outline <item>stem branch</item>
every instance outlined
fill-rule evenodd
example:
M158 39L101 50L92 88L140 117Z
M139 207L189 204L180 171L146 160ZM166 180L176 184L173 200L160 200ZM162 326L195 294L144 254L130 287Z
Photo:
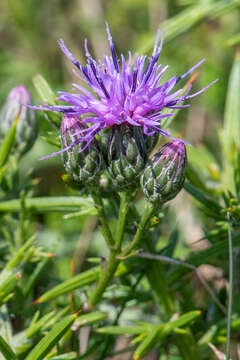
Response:
M118 258L119 253L121 250L121 246L124 234L124 230L126 221L126 217L128 209L127 198L126 193L120 194L121 200L116 230L116 241L115 243L105 218L104 213L103 206L101 211L99 215L103 226L106 241L109 247L110 251L110 255L108 260L106 266L101 275L98 283L92 294L90 296L88 303L89 307L91 308L97 305L101 298L106 288L112 279L120 261ZM109 233L110 232L111 236L109 239Z
M154 211L154 207L150 204L148 203L143 214L139 224L138 227L138 228L133 240L127 248L122 252L121 257L124 257L130 254L139 244L139 241L140 243L144 231L148 223L152 216Z
M233 253L232 238L231 221L230 214L228 211L227 215L228 227L228 232L229 252L229 301L228 306L227 327L227 333L226 354L226 360L230 360L230 352L231 332L231 319L232 315L233 297Z
M92 193L92 197L97 207L98 215L102 225L101 230L103 236L109 248L113 248L115 244L114 241L111 231L108 225L107 220L105 215L103 202L100 195L95 193Z

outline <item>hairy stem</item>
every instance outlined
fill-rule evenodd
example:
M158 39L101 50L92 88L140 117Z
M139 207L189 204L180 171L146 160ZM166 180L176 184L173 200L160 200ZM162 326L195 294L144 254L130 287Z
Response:
M122 193L120 196L121 200L116 230L116 241L113 240L113 237L109 238L107 235L106 241L109 247L110 255L105 268L102 273L96 287L90 297L87 305L91 308L97 305L101 298L106 288L112 279L120 261L118 258L118 256L121 250L121 247L124 234L124 230L126 221L126 217L128 209L127 197L125 193ZM111 233L106 221L105 216L103 218L99 216L105 230L109 229L110 234ZM99 214L103 215L105 213L102 206L102 212Z
M121 256L124 257L128 255L132 252L132 250L136 249L139 244L141 240L145 229L152 216L154 211L154 207L150 204L148 203L142 216L135 236L133 240L127 248L122 252Z
M226 360L230 360L230 355L231 335L231 319L232 315L233 297L233 275L234 277L233 270L233 256L232 235L232 228L230 214L228 211L227 215L228 227L228 232L229 252L229 301L228 306L227 327L227 333L226 354Z
M99 195L100 194L92 193L92 197L94 201L97 208L99 218L101 222L102 226L100 230L109 248L113 248L115 244L111 231L108 225L107 219L105 215L103 202L101 196Z

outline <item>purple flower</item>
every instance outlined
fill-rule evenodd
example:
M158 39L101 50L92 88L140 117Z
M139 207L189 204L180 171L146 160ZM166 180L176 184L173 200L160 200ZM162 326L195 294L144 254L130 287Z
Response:
M160 80L169 66L158 65L158 61L163 44L164 36L160 39L160 31L158 31L156 42L151 57L129 53L127 60L122 53L120 59L117 57L115 48L107 23L107 31L110 44L111 56L104 56L102 61L97 61L93 59L88 49L86 39L85 46L87 61L85 66L78 62L64 44L63 40L59 40L59 44L63 52L72 62L76 68L74 72L76 76L92 89L92 93L84 87L74 83L73 88L74 93L60 92L59 100L69 104L53 106L44 105L32 107L36 109L60 112L72 119L72 118L88 127L83 131L76 131L77 141L72 142L71 147L82 142L85 149L101 131L112 126L125 124L141 127L145 135L151 136L157 133L170 138L170 134L161 128L161 119L174 115L171 111L166 112L165 109L174 110L190 106L183 103L187 100L198 95L215 83L218 79L196 93L189 94L191 88L184 92L183 88L174 91L175 85L191 73L203 63L204 59L180 76L173 76L167 82L160 84ZM68 150L69 146L60 151L45 157L46 158Z

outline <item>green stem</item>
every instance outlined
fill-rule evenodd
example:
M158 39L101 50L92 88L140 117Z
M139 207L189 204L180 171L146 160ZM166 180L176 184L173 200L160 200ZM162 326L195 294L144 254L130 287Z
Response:
M93 193L92 192L92 197L97 207L98 215L102 225L101 229L100 229L109 248L113 248L115 244L110 228L109 228L107 220L105 215L103 202L101 197L99 194Z
M110 255L105 268L100 277L98 284L93 292L90 296L88 303L89 307L91 308L97 305L101 298L106 288L112 279L120 261L118 258L119 253L121 250L121 246L123 238L127 212L128 211L127 196L125 193L120 194L121 200L117 225L116 230L117 228L116 235L116 243L113 242L113 247L111 241L109 244L109 240L110 239L106 240L109 246L110 251ZM107 222L104 216L104 226L106 229ZM103 212L103 207L102 210Z
M117 251L113 249L111 249L110 256L108 260L107 264L98 282L96 287L90 296L88 301L88 305L90 309L97 305L101 298L106 288L112 279L113 276L116 270L119 263L119 261L117 257Z
M230 360L230 353L231 333L231 319L232 315L233 297L233 251L232 240L232 236L231 221L230 214L228 211L227 215L228 227L228 232L229 252L229 301L228 306L227 327L227 333L226 354L226 360Z
M126 217L128 210L127 195L125 192L120 194L121 200L119 212L119 216L117 224L116 237L116 247L118 254L121 250L122 240L123 240L125 224L126 220Z
M123 251L121 255L122 257L126 257L128 255L132 252L132 250L136 249L140 242L142 238L143 233L148 223L152 216L154 211L154 207L151 204L147 203L147 205L141 219L135 236L133 240L127 248Z

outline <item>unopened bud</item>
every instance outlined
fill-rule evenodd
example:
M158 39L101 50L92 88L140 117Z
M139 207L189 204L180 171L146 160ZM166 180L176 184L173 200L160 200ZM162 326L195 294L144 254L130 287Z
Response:
M102 154L100 146L98 142L94 139L89 146L87 146L85 150L82 150L85 144L85 143L81 141L77 144L71 148L63 152L63 160L65 169L67 173L71 175L74 180L78 182L86 182L86 184L90 183L97 180L101 174L104 169L104 163ZM85 130L86 128L81 122L78 118L71 117L65 115L62 120L61 133L62 148L66 148L68 147L81 137L81 132Z
M123 125L119 126L114 126L111 130L109 137L108 148L109 149L108 160L109 167L108 168L109 173L115 185L121 188L128 188L136 184L141 173L145 165L146 161L146 155L145 146L144 142L143 135L141 128L129 126L130 125Z
M159 133L156 132L155 134L149 136L145 135L144 134L144 138L145 146L147 154L150 154L156 145L158 141L159 137Z
M162 146L149 162L144 171L141 177L141 183L142 189L147 198L150 202L162 204L174 198L182 188L184 183L186 170L187 159L185 146L182 141L174 140Z
M30 109L25 105L31 105L31 96L24 86L20 85L12 89L7 98L7 99L0 112L0 142L5 137L9 130L12 124L16 117L19 117L15 137L15 143L13 147L15 154L22 155L26 152L30 150L34 143L37 137L38 130L38 126L35 111Z

